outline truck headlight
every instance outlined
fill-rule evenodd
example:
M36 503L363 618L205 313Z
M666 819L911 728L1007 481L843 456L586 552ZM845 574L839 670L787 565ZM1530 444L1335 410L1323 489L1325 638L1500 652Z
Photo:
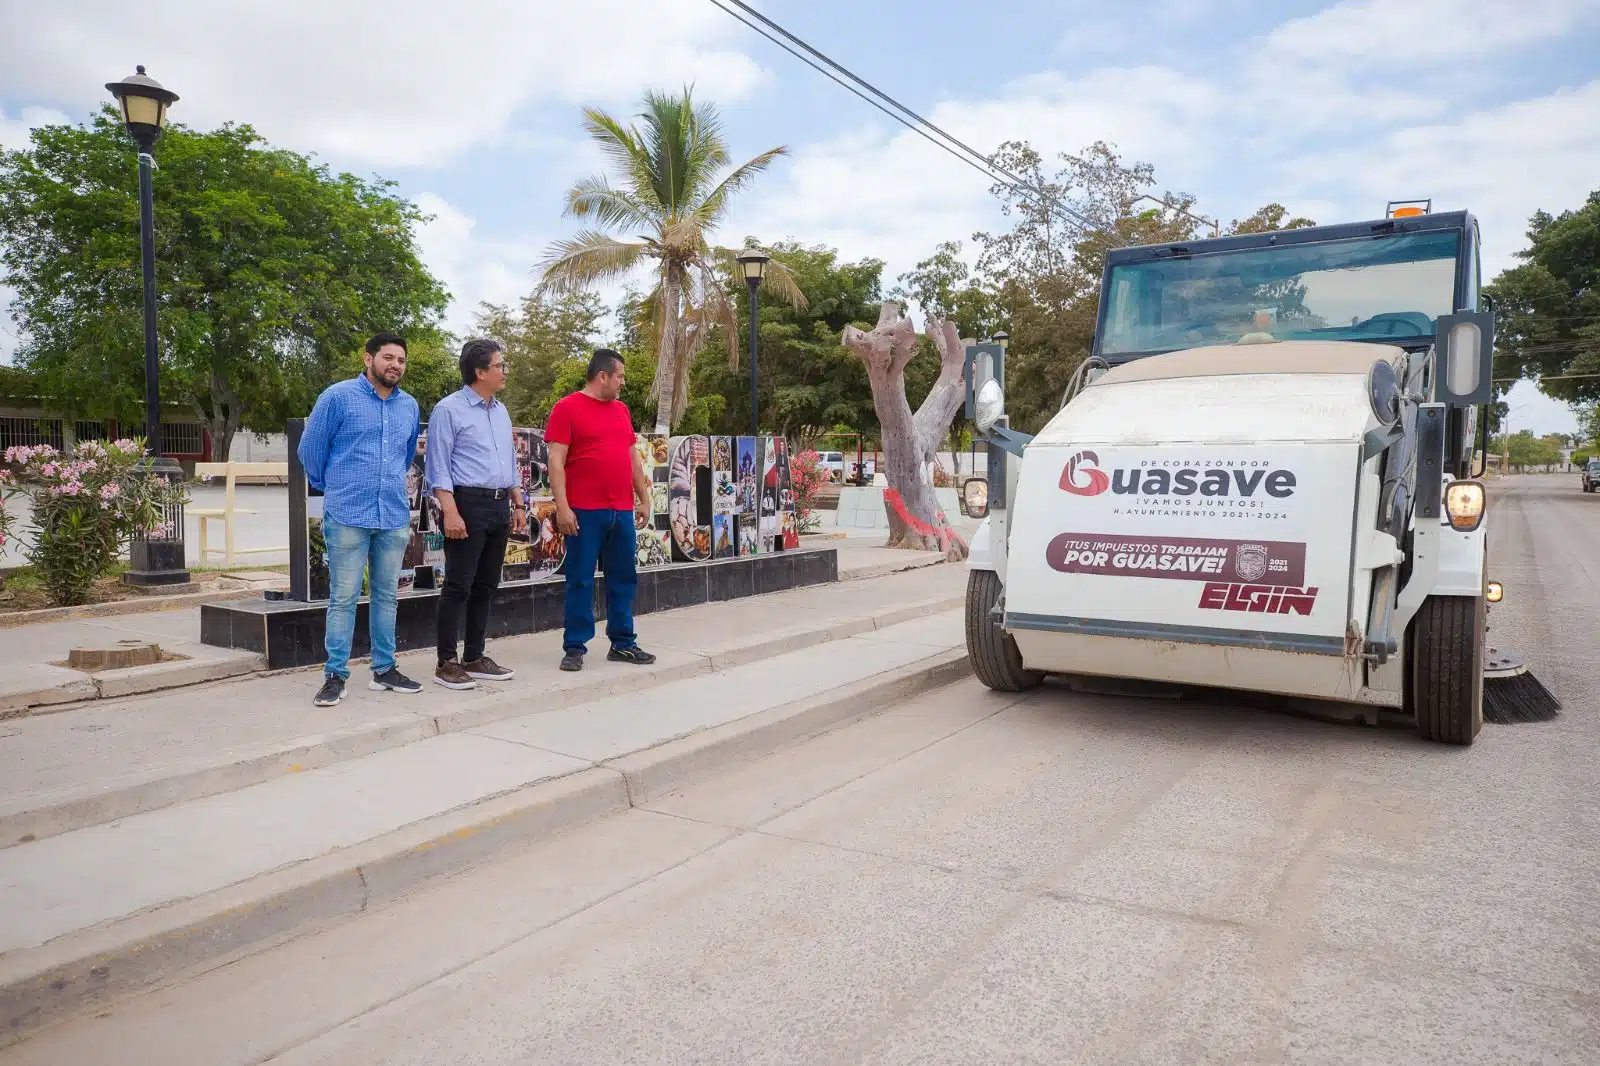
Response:
M990 379L981 386L975 400L975 422L980 432L987 433L997 422L1004 412L1004 399L1002 390L994 379Z
M987 478L973 477L964 482L962 490L962 500L967 516L981 519L988 515L988 495Z
M1445 492L1445 507L1450 526L1457 531L1470 532L1478 528L1483 518L1486 504L1485 484L1476 480L1458 480L1448 483Z

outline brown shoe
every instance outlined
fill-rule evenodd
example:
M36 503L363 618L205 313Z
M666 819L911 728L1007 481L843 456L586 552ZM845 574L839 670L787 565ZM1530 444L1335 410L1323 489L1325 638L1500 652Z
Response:
M477 681L465 671L459 662L450 661L439 664L433 679L435 683L447 688L459 690L466 690L478 688Z
M493 681L505 681L514 678L514 671L501 666L486 654L475 661L464 664L463 669L469 677L480 680Z

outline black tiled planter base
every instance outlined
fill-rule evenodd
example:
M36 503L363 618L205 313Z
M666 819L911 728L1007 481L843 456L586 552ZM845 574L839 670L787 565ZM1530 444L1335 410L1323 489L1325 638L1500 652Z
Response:
M796 551L640 570L634 608L637 615L838 581L837 548L821 547ZM212 646L253 651L266 657L268 670L313 666L324 661L326 604L264 599L202 605L201 612L202 643ZM489 639L562 628L565 581L557 577L502 583L491 608ZM434 646L438 590L413 590L400 594L397 604L396 639L398 652ZM359 600L351 658L370 654L367 599ZM595 594L598 639L604 642L605 578L597 574Z

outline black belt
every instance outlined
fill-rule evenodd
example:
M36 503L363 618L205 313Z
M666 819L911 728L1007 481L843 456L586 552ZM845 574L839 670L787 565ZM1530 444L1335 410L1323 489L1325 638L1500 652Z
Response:
M489 488L469 486L458 486L452 491L452 495L460 497L476 497L492 499L508 498L515 488Z

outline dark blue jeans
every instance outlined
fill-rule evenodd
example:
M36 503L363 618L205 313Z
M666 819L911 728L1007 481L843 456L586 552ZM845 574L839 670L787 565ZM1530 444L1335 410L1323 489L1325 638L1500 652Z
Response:
M635 647L633 608L636 586L636 538L633 510L574 510L578 523L578 534L565 536L565 621L564 652L583 654L595 633L594 593L596 562L603 564L606 587L607 635L613 648L623 649Z

